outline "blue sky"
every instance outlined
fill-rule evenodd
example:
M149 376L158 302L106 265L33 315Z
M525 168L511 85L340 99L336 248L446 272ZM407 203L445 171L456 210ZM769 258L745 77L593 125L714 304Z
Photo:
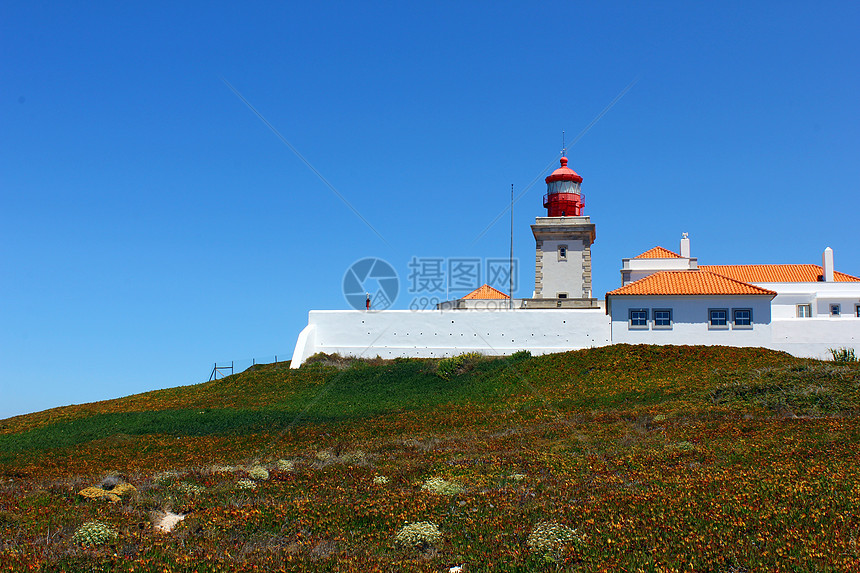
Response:
M587 213L598 228L593 253L596 295L620 285L620 261L658 244L676 250L681 232L690 232L693 254L702 263L819 263L825 246L834 248L837 270L860 275L858 235L860 132L860 7L855 3L545 3L538 7L517 3L272 3L222 7L208 3L6 3L0 9L0 409L0 417L207 380L213 362L288 359L309 310L347 308L341 284L349 265L364 257L383 257L402 277L397 309L411 305L408 262L413 258L508 257L509 214L480 235L509 202L510 186L523 195L514 208L515 257L521 261L518 296L529 296L533 287L534 243L529 226L542 211L544 168L557 161L563 129L569 143L632 83L625 95L569 149L570 164L583 178ZM225 80L247 99L372 226L375 233L232 92Z

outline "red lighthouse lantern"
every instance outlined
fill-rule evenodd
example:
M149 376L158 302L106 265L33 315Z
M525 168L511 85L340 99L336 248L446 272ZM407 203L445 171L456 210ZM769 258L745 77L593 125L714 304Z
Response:
M545 179L547 186L547 193L543 199L543 205L547 210L547 217L581 216L584 205L584 196L581 192L582 177L567 166L568 158L563 156L560 160L561 166Z

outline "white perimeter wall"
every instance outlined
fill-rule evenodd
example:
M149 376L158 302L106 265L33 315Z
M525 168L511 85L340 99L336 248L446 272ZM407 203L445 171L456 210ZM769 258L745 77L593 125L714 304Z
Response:
M611 297L612 343L745 346L752 347L768 347L771 341L771 315L770 300L769 296L695 297L672 297L668 296L650 297ZM709 308L724 308L729 310L729 320L732 308L752 308L753 329L732 329L731 324L727 330L708 330L708 312ZM629 309L649 308L649 330L630 330L628 326ZM668 309L672 309L674 323L671 330L653 330L653 309Z
M776 316L781 308L787 316L795 304L808 302L810 294L780 294L782 305L775 300L772 317L769 297L611 297L611 321L602 309L561 309L382 311L310 311L308 324L299 336L290 366L297 368L308 357L318 352L367 357L443 357L475 351L491 355L505 355L524 349L538 355L617 343L696 345L721 345L743 347L763 347L784 351L796 356L824 359L830 358L829 349L852 348L860 356L860 318L854 316L854 297L834 287L818 300L843 300L843 316L836 318L825 316L802 318ZM753 308L753 329L708 330L708 308ZM650 322L654 308L672 308L674 322L672 330L655 330L651 321L648 330L630 330L627 325L630 308L648 308Z
M291 364L294 369L316 352L337 353L345 356L394 358L399 357L444 357L475 351L490 355L506 355L524 349L536 354L552 353L610 344L610 321L602 309L505 309L497 310L410 311L406 310L364 311L349 310L327 311L309 311L309 325L300 333Z
M823 359L832 358L828 349L853 348L856 355L860 357L860 319L850 315L837 318L823 317L813 318L775 319L772 323L772 342L768 347L788 352L796 356Z

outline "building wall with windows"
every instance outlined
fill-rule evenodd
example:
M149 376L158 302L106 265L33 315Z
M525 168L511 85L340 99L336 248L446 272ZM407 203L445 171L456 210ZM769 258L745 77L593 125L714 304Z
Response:
M611 317L611 339L613 343L748 346L768 346L771 341L771 315L770 296L661 296L617 296L611 298L609 313ZM711 311L715 311L714 316L718 319L720 311L725 311L725 324L718 320L712 325L710 321ZM665 324L668 311L669 324Z
M826 317L831 316L831 304L837 304L840 308L840 315L856 318L855 305L860 305L860 283L840 282L766 283L757 282L752 284L774 291L778 293L772 303L774 320L783 319Z

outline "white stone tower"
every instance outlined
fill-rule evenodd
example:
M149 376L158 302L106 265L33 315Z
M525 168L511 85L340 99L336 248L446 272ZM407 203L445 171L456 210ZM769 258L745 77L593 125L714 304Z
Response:
M531 226L536 242L536 258L534 299L529 303L529 307L597 307L597 301L593 298L592 285L591 246L596 237L595 228L588 216L583 216L584 198L580 188L583 179L567 165L568 159L561 156L561 166L546 178L547 192L543 199L543 205L547 210L547 217L537 217L535 224Z

